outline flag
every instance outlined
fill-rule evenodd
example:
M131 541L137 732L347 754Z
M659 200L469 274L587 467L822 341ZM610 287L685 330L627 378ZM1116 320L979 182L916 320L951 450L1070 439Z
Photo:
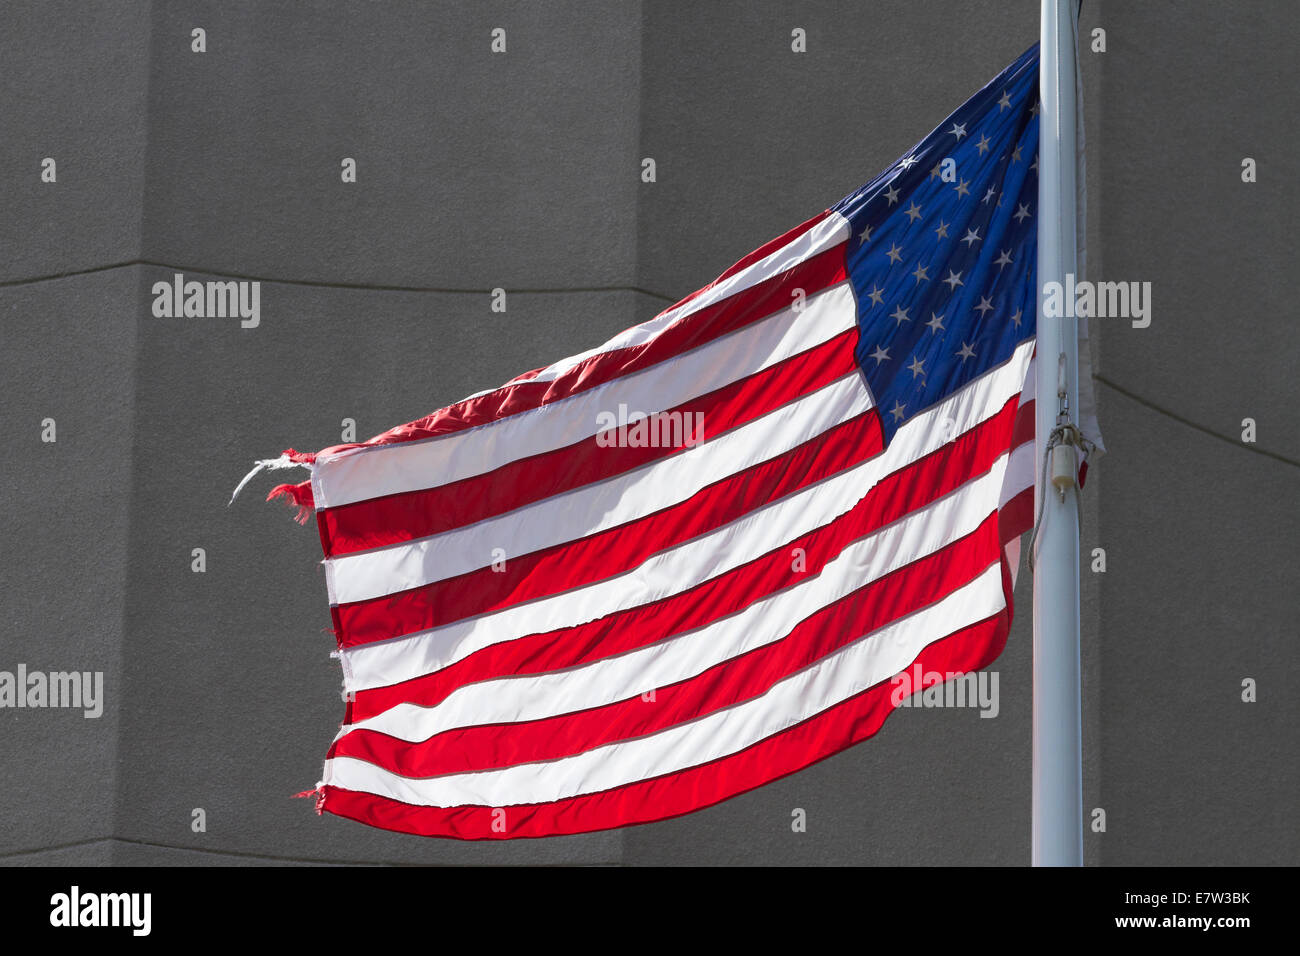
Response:
M394 831L467 839L538 837L649 823L706 807L808 766L874 734L899 702L896 674L974 672L999 656L1010 625L1019 535L1032 525L1038 55L1035 45L871 183L735 263L712 283L609 341L362 442L275 460L311 468L310 481L274 489L316 516L348 705L318 786L318 809Z

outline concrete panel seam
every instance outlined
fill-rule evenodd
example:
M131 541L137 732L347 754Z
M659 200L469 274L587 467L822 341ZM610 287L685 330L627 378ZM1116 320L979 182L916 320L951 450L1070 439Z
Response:
M363 865L403 867L436 865L447 866L483 865L470 864L381 860L383 859L338 859L276 855L178 845L117 837L100 837L23 850L0 853L0 861L106 843L127 845L146 848L198 853L222 857L291 863L337 865L341 866ZM569 866L571 863L529 863L529 867Z
M142 266L166 269L187 273L220 276L233 279L263 282L273 284L366 291L487 295L493 290L486 288L429 287L366 283L351 283L279 278L185 266L145 259L136 259L122 262L41 276L0 281L0 288L15 287L131 267ZM518 294L565 294L630 292L674 303L679 299L655 291L633 286L592 286L587 287L519 288L511 287L507 291Z
M1285 456L1251 444L1244 443L1234 438L1220 433L1145 399L1099 375L1094 375L1094 380L1104 385L1134 402L1148 409L1182 424L1241 449L1270 458L1295 467L1300 467L1300 462Z

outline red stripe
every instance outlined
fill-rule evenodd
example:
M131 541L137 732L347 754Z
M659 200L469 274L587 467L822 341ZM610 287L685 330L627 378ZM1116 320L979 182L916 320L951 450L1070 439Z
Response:
M361 720L404 702L433 707L462 684L499 677L551 671L574 666L651 644L726 616L792 583L791 556L795 547L804 549L807 574L816 574L851 542L935 500L985 471L1004 453L1018 398L1011 398L1002 411L926 457L881 479L848 513L749 562L677 594L575 626L522 637L486 647L438 671L384 687L357 691L348 722Z
M651 734L760 695L782 680L869 633L933 603L967 583L997 560L999 548L997 515L993 512L975 531L934 552L865 585L811 614L780 639L715 665L692 677L655 690L655 700L648 702L638 695L618 702L536 720L456 728L415 743L364 728L351 732L331 746L329 756L353 756L409 778L494 769L521 763L557 759L620 740Z
M509 463L490 472L424 490L391 495L322 510L317 517L327 558L426 537L470 524L576 488L612 477L682 452L680 447L638 448L600 445L594 435L568 446ZM665 411L699 416L703 426L693 437L700 443L762 416L853 371L857 330L852 328L822 344Z
M509 560L500 572L489 566L400 592L330 608L341 645L349 647L420 631L596 582L635 568L651 556L727 524L760 507L873 457L884 447L878 414L873 409L831 428L794 449L711 484L681 502L625 524Z
M463 430L551 403L670 358L753 323L781 309L789 307L794 289L802 288L808 296L847 279L843 242L784 271L680 319L649 341L634 346L593 355L551 381L515 383L441 409L421 419L396 427L363 443L333 446L317 453L317 457L348 449L377 446L419 440Z
M1032 485L1020 492L1004 504L1000 512L999 538L1004 546L1013 539L1033 528L1035 491Z
M789 305L795 288L811 295L847 279L844 244L839 244L731 296L680 319L651 340L640 345L593 355L549 382L518 381L436 411L421 419L396 427L363 443L332 446L310 456L299 456L304 460L347 450L415 441L460 431L546 405L663 361L751 324ZM313 501L310 480L294 486L288 494L299 503ZM327 543L322 529L322 544Z
M1014 449L1027 442L1033 442L1035 437L1035 403L1033 399L1019 407L1010 441L1010 447Z
M810 230L830 215L829 211L824 211L768 242L739 260L708 284L690 293L670 306L657 313L656 318L677 309L698 298L706 292L752 265L789 244ZM546 367L541 367L515 377L509 384L536 377Z
M739 752L696 767L596 793L542 804L505 807L504 832L494 832L493 825L501 817L488 806L465 806L446 808L413 806L388 798L329 785L323 786L320 809L376 827L413 834L477 840L527 838L596 831L666 819L707 807L803 769L875 734L894 710L892 678ZM1000 613L927 646L901 674L917 664L925 671L964 673L987 667L1002 652L1013 614L1009 568L1002 559L1003 588L1008 606Z
M830 215L829 211L824 211L764 244L739 260L711 282L688 295L660 313L669 312L695 299L735 275L788 245L811 230Z

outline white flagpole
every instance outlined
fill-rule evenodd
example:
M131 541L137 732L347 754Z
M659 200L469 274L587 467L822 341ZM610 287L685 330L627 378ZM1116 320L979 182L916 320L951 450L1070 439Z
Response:
M1036 486L1036 514L1041 514L1034 569L1032 856L1034 866L1078 866L1082 864L1082 809L1079 572L1078 488L1063 478L1058 489L1051 476L1068 474L1075 450L1068 446L1051 451L1063 459L1048 464L1048 480ZM1050 435L1058 425L1073 421L1078 405L1077 325L1072 308L1074 293L1067 275L1076 275L1076 95L1075 0L1041 0L1038 232L1039 294L1036 361L1036 462L1041 469ZM1044 317L1043 289L1048 282L1060 282L1069 317Z

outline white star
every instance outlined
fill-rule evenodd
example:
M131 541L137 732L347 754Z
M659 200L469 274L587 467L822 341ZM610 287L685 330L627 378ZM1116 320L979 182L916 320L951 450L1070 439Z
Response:
M989 140L986 135L982 135L980 139L977 143L977 148L981 156L990 149Z
M1038 157L1036 153L1034 159L1030 167L1031 170L1037 172L1038 168Z
M889 359L889 349L884 349L878 345L874 352L870 353L868 357L876 360L877 369L881 362Z
M894 313L890 315L897 320L897 324L901 325L905 321L911 321L906 309L899 305Z
M932 169L929 178L933 178L942 174L941 164L937 162Z
M1000 255L995 262L1000 268L1012 263L1012 258L1010 255L1010 250L1002 250Z
M896 187L892 187L886 191L885 196L888 202L888 206L892 206L898 200L899 192L900 192Z
M1040 103L1036 100L1030 111L1032 116L1037 116L1039 112L1040 108Z
M913 156L909 156L901 161L900 165L905 169L917 163L919 161Z
M953 127L950 131L959 141L965 134L966 136L965 124L961 124L959 125L954 123Z
M891 244L891 248L887 254L887 257L895 264L901 259L900 248L895 244Z
M1001 98L998 102L1000 112L1005 109L1010 108L1011 102L1007 91L1004 90L1004 92Z
M921 207L912 202L906 212L910 220L914 222L921 217Z
M1015 314L1010 319L1017 328L1021 325L1023 310L1017 310Z
M939 226L935 231L938 239L946 238L948 234L948 224L942 221Z
M1027 204L1017 204L1017 211L1013 217L1019 222L1031 215L1031 213Z
M867 225L860 234L860 245L870 241L872 228L871 226Z
M919 376L924 378L924 371L923 367L924 363L914 356L913 364L907 366L908 370L912 371L914 376L914 381Z
M981 203L987 203L995 195L996 191L996 187L991 186L988 190L983 199Z
M981 312L981 318L983 318L986 313L994 308L991 302L986 297L981 296L979 304L973 310Z
M944 330L943 320L944 316L935 314L933 311L931 320L924 324L928 327L930 327L935 334Z
M953 354L960 356L963 363L968 358L974 358L975 354L971 346L964 342L963 341L962 349Z
M868 297L871 301L872 307L876 304L881 304L883 298L883 294L879 287L875 286L872 291L868 293Z
M1012 158L1013 162L1018 162L1022 160L1021 151L1022 153L1022 147L1018 145L1015 149L1012 154Z
M916 279L918 285L923 280L928 281L928 273L921 263L918 263L917 269L912 274Z
M956 287L964 284L959 276L962 274L950 270L950 275L942 281L950 286L950 291L954 291Z
M906 406L896 401L895 406L889 410L894 417L895 424L904 417L904 410Z
M981 240L977 230L967 230L966 234L960 241L969 245L973 243Z
M968 187L970 181L961 180L955 188L959 197L967 195L971 192Z

